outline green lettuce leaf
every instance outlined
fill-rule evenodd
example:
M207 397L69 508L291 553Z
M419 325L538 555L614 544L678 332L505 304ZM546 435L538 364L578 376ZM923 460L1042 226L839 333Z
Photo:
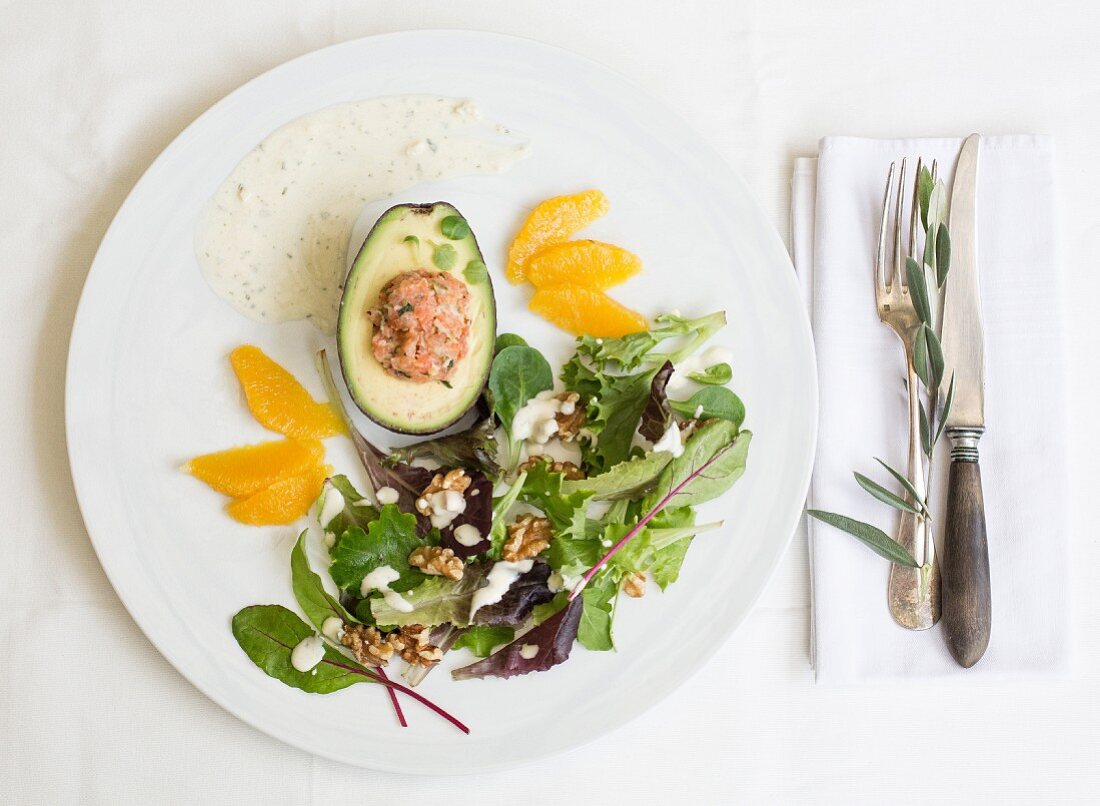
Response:
M576 492L589 492L595 500L608 500L629 499L644 493L654 486L660 474L673 458L668 451L658 451L618 463L602 474L583 479L573 480L564 480L561 485L561 492L567 495Z
M607 651L613 649L612 625L614 613L614 603L618 590L618 583L614 575L606 571L586 586L582 593L583 609L578 627L577 640L590 651Z
M485 573L476 566L467 566L463 578L458 581L439 576L427 577L424 582L403 597L413 608L411 612L403 612L390 607L383 598L371 598L370 603L371 614L378 624L390 626L404 626L412 624L420 624L430 627L448 623L461 627L468 626L472 595L482 582Z
M414 515L401 512L396 505L391 504L382 507L377 519L368 524L367 529L356 526L344 532L332 550L331 576L339 587L358 596L363 577L381 566L389 566L399 573L399 578L389 586L395 592L405 592L421 584L427 577L419 570L409 565L408 557L412 550L424 544L417 535L417 520Z
M463 632L453 645L453 649L468 648L475 656L484 658L491 654L495 647L512 642L515 636L514 628L504 626L476 625Z

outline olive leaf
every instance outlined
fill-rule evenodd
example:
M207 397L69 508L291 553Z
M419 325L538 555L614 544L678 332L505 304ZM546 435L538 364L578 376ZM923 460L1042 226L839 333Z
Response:
M923 329L929 367L929 378L930 384L927 380L925 385L937 389L942 381L945 365L941 342L932 328L925 326Z
M862 488L875 498L880 501L900 510L914 514L921 514L919 509L862 474L857 472L853 474L857 482Z
M919 403L920 417L920 432L923 449L926 455L931 456L934 445L931 440L931 431L928 417L923 402Z
M921 321L927 325L932 323L928 289L923 268L915 259L908 257L906 261L906 278L909 291L916 312Z
M940 288L944 286L949 271L951 254L951 244L949 232L947 226L941 222L939 227L935 241L937 283Z
M891 474L908 493L912 498L921 508L925 508L924 502L911 481L904 475L879 458L875 457L876 461Z
M817 510L807 510L807 514L825 523L843 531L855 537L876 553L896 564L908 567L919 568L920 566L908 551L878 528L866 523L833 513Z
M955 376L953 372L952 374L944 404L940 416L940 421L933 441L933 445L938 441L945 427L952 405L955 386Z
M921 381L926 387L929 385L928 350L928 344L924 334L926 326L922 324L918 329L914 337L913 350L913 359L914 369Z
M930 197L934 186L934 182L930 171L926 166L922 166L918 176L918 194L920 213L923 228L927 230L928 224L928 212Z

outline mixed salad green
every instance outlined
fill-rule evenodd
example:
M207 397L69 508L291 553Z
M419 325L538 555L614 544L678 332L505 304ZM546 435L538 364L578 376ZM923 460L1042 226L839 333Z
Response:
M506 677L546 670L567 660L575 643L595 652L614 648L613 626L622 593L641 596L650 578L662 590L676 581L693 537L720 524L696 524L695 507L725 492L744 472L752 433L742 429L746 409L728 386L733 370L725 361L702 367L689 359L726 323L723 312L692 319L673 314L658 317L649 331L612 339L582 338L559 374L560 388L544 355L513 333L499 336L478 422L467 430L386 452L369 442L342 412L372 489L367 497L342 475L329 479L316 509L328 549L330 586L308 565L304 532L290 556L293 591L309 623L277 604L245 608L234 618L233 632L244 650L268 674L303 690L326 694L357 682L377 682L409 695L434 708L410 688L389 680L382 668L390 655L411 660L403 675L415 687L447 651L466 649L481 660L452 670L454 679ZM323 352L318 365L334 405L341 400Z

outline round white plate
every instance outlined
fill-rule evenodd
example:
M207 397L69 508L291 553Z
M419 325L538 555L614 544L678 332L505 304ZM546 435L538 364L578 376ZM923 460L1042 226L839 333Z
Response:
M290 744L340 761L391 771L446 774L501 769L579 745L630 720L685 681L749 612L788 544L803 505L816 441L816 378L810 331L787 253L736 174L674 115L614 73L572 54L528 41L481 33L438 31L386 35L330 47L285 64L244 85L200 117L171 144L136 185L105 236L83 291L70 349L66 396L69 453L80 506L100 560L128 611L163 655L198 688L239 718ZM225 355L239 343L257 343L321 396L311 354L326 342L309 324L260 325L240 316L208 290L192 252L199 209L239 159L272 130L298 116L335 103L406 92L474 98L486 114L531 137L533 154L504 175L421 186L396 200L452 200L471 222L496 281L501 330L518 331L558 362L569 354L572 340L526 311L527 290L509 285L501 275L506 246L526 211L542 198L595 186L607 192L613 210L584 234L626 246L644 257L645 272L612 292L622 301L650 315L675 308L692 315L724 308L730 323L715 341L733 350L734 388L745 401L754 438L747 473L728 495L704 508L699 522L726 518L726 527L697 538L676 586L624 603L615 625L618 652L596 653L577 647L567 663L548 672L507 680L454 682L445 670L436 670L419 689L472 726L468 737L413 702L406 705L410 728L398 727L382 687L363 684L328 696L307 695L266 676L242 653L229 632L231 615L246 604L279 603L295 609L287 560L297 529L240 527L222 513L223 499L177 469L189 456L272 437L246 411ZM357 480L358 466L345 440L329 440L330 461ZM385 433L367 432L387 445Z

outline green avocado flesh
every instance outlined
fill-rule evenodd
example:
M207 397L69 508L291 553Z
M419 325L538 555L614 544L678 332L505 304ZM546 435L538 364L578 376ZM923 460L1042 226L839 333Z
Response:
M436 202L431 204L395 206L382 215L369 233L347 276L340 307L337 338L341 369L354 402L367 416L387 429L401 433L432 434L454 423L475 405L485 385L492 360L496 329L496 313L493 289L477 241L460 214L451 204ZM446 271L466 285L470 294L467 316L470 322L468 351L456 364L448 381L417 382L389 374L375 357L371 346L374 327L367 312L378 303L380 292L394 277L418 269Z

